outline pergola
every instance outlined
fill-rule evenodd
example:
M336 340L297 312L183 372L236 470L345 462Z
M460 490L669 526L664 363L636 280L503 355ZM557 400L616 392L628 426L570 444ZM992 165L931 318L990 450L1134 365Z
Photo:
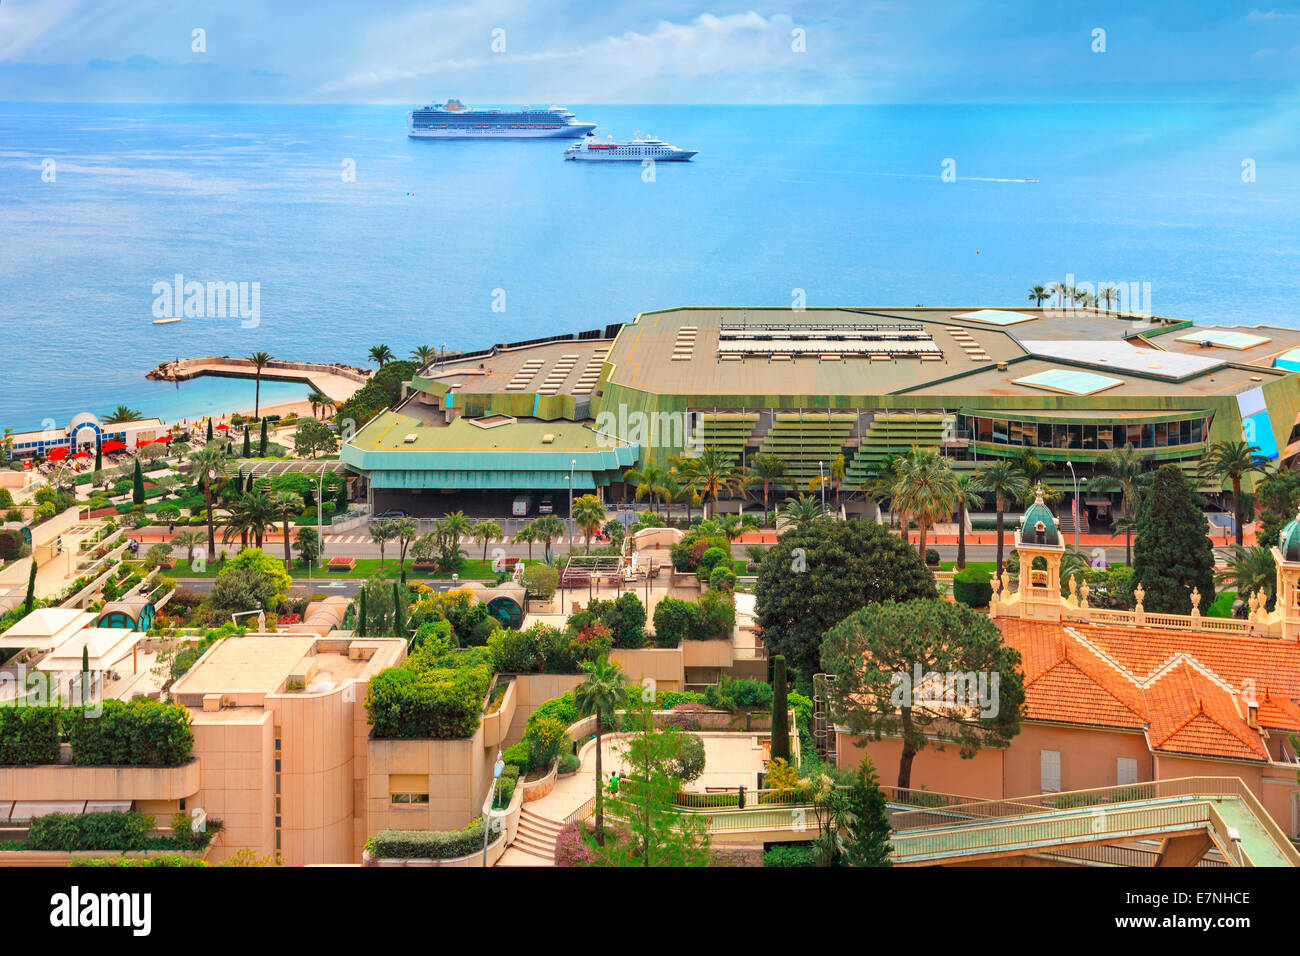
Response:
M317 477L332 474L345 473L347 468L344 462L336 459L312 460L277 460L255 459L236 459L235 469L254 478L273 477L293 473L299 473Z

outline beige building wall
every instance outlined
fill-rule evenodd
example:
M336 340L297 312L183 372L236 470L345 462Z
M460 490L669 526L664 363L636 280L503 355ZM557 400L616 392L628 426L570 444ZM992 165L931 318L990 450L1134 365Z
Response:
M200 789L186 809L202 808L209 817L222 820L224 828L223 837L213 855L214 860L222 859L242 847L248 847L259 856L275 856L274 825L274 743L272 714L263 710L248 710L193 713L194 751L200 762Z

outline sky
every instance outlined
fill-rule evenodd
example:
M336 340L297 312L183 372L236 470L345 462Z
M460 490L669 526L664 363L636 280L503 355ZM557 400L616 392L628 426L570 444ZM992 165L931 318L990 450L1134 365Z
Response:
M1160 3L966 0L800 0L771 4L742 0L476 0L426 3L367 0L0 0L0 101L161 102L424 103L457 97L473 105L576 103L923 103L1243 101L1294 100L1300 84L1300 0L1275 4L1166 0Z

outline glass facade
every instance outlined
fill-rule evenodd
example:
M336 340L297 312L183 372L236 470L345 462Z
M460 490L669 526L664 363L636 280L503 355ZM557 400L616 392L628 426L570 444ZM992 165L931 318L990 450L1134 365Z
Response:
M1205 441L1209 428L1209 420L1203 417L1164 422L1135 424L1097 423L1082 424L1046 423L968 415L957 415L957 438L988 443L1064 450L1105 451L1130 445L1140 448L1157 448L1197 444Z

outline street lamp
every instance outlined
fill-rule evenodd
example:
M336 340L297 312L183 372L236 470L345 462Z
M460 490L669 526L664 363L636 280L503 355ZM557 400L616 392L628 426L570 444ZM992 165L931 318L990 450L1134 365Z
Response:
M1074 512L1073 517L1075 540L1075 550L1078 551L1079 547L1079 529L1082 507L1079 490L1080 480L1078 478L1072 461L1067 460L1067 465L1071 472L1072 478L1074 482ZM1082 478L1082 483L1086 484L1087 478Z
M826 508L825 495L825 480L824 476L823 461L818 461L819 471L819 483L821 491L821 504L822 510L824 513Z
M571 459L571 469L569 477L568 499L569 537L570 551L572 553L574 532L573 517L573 500L574 470L576 467L576 459Z
M487 855L488 839L491 825L492 813L494 806L497 786L505 766L502 752L498 751L497 758L493 766L493 782L489 798L488 807L484 814L484 834L483 857L483 867L487 867Z

